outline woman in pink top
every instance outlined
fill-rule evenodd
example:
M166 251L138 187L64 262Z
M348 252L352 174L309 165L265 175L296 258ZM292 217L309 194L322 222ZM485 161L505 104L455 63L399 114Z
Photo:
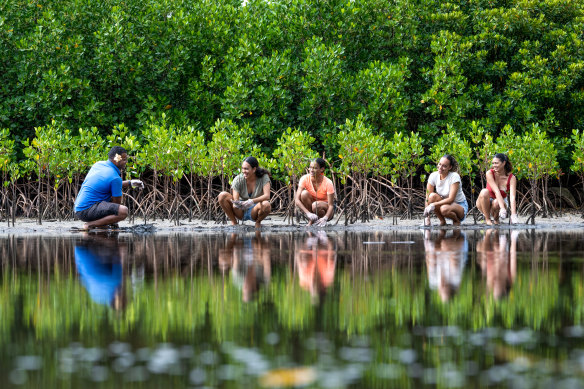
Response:
M512 166L508 156L502 153L497 153L492 160L492 168L486 172L487 187L481 190L476 204L478 209L482 212L487 225L499 224L499 218L506 218L510 213L510 222L515 225L518 221L516 207L516 188L517 182L516 178L512 173ZM510 207L510 212L507 211Z
M325 160L321 158L317 158L310 162L309 169L309 173L301 177L298 189L296 193L295 204L304 214L308 220L309 226L315 223L319 226L326 226L327 222L332 219L334 212L334 201L335 193L334 186L331 180L324 176L324 172L326 164Z

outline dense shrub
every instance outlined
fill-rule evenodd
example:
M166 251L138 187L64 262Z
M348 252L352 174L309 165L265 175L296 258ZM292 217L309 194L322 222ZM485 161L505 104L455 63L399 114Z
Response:
M529 172L530 151L523 158L515 147L513 159L518 159L518 174L544 183L571 167L574 145L568 146L572 131L584 127L584 6L575 0L421 2L369 0L342 1L276 0L177 1L141 0L87 2L75 0L13 1L0 4L0 128L8 129L14 159L3 168L4 182L20 177L38 177L51 189L69 183L74 195L77 181L108 145L122 143L140 158L131 161L128 171L133 177L160 170L151 163L156 146L168 142L185 146L167 155L172 160L160 171L176 182L189 178L192 191L197 177L207 176L207 187L216 176L224 189L236 171L243 155L254 154L272 166L280 162L268 162L289 127L314 137L312 152L326 155L332 165L346 170L338 157L341 146L336 140L347 119L361 123L389 143L396 134L414 134L428 156L442 147L454 128L460 141L464 174L482 178L490 157L496 139L510 131L527 146L532 136L544 136L550 162L531 164L547 173ZM374 173L391 177L396 151L386 151ZM52 129L46 140L35 129ZM50 145L68 141L69 149ZM51 157L54 148L64 158Z

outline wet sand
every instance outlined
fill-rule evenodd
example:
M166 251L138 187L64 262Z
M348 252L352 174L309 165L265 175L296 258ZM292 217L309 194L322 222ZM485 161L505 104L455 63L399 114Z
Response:
M361 222L345 225L345 220L336 218L324 228L307 226L303 219L299 225L294 219L294 224L284 217L276 215L270 215L262 224L262 231L269 232L300 231L309 230L354 231L398 230L454 228L453 226L439 227L437 218L432 219L433 227L422 227L422 219L421 215L413 219L395 219L391 216L382 219L378 218L365 223ZM174 221L155 219L157 220L148 219L146 223L148 227L147 232L177 232L186 233L191 232L218 233L254 230L254 222L248 221L237 226L219 222L202 220L181 220L178 226ZM8 225L6 221L0 222L0 234L76 234L83 224L81 221L73 220L58 221L54 220L43 221L41 225L34 219L18 218L14 227ZM518 229L571 230L584 228L584 219L581 212L569 212L559 216L548 218L536 217L535 224L525 224L529 216L519 216L519 224L509 225L509 218L505 219L503 224L494 228L511 229ZM459 228L463 230L485 229L489 227L481 220L474 221L472 215L468 215ZM127 219L119 224L120 230L131 233L133 229L142 230L138 227L144 225L144 219L135 219L133 223Z

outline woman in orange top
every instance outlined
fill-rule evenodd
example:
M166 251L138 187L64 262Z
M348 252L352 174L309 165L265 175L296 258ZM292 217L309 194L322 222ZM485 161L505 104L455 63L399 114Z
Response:
M324 172L326 164L325 160L321 158L317 158L310 162L309 169L309 173L301 177L298 189L296 193L295 204L304 214L308 220L309 226L315 223L319 226L326 226L327 222L332 219L334 212L334 203L335 191L334 186L331 180L324 176Z

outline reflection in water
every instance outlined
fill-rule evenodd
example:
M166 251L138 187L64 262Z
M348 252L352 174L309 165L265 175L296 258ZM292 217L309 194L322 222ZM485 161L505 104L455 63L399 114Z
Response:
M232 234L225 247L219 250L219 266L224 270L231 268L232 282L242 290L242 301L247 302L253 300L261 284L268 285L271 275L270 246L267 240L261 236L260 231L256 231L254 237Z
M461 283L463 270L467 261L468 253L468 245L465 234L456 229L450 231L440 230L438 236L432 236L429 230L424 231L424 244L429 285L431 289L437 290L443 302L445 302L455 295L459 288Z
M88 292L91 298L98 303L112 306L115 310L120 310L124 308L126 304L126 300L124 291L123 272L123 265L127 252L127 247L125 243L119 241L117 236L106 236L99 234L88 234L81 239L75 242L74 250L75 254L75 261L82 284Z
M476 248L479 263L489 291L493 293L493 298L498 299L507 296L516 277L516 271L517 267L516 260L517 255L516 251L517 243L518 231L514 230L511 233L511 242L508 244L506 235L494 229L488 229L485 233L483 239L478 242Z
M327 289L331 286L334 280L336 261L336 252L331 241L323 231L318 231L315 236L309 232L306 239L295 248L295 263L298 269L299 283L302 288L310 292L313 302L317 302L322 301Z
M415 231L334 232L313 235L302 232L227 235L219 234L158 234L150 236L124 234L111 238L100 236L0 236L0 374L23 389L92 386L114 387L123 385L146 388L173 385L199 387L309 386L314 387L488 387L584 387L584 240L581 233L528 231L519 237L502 229L487 231L430 231L426 237ZM87 296L107 304L125 286L131 301L122 314L112 314ZM484 299L482 282L495 297L506 294L512 284L512 299ZM476 266L464 271L468 240L469 256L477 255ZM137 269L144 269L139 291L131 280ZM240 280L241 290L225 282L225 277ZM315 307L309 296L320 297L326 292L326 297ZM260 303L245 304L255 293ZM448 304L435 303L441 297L451 298ZM269 289L258 286L269 279Z

